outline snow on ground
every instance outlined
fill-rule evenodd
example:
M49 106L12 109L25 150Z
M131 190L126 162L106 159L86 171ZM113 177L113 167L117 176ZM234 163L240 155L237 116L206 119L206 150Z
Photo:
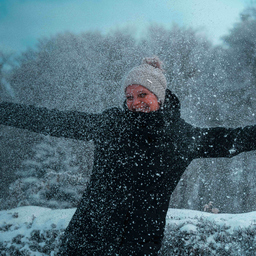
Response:
M166 224L174 224L179 225L180 223L184 223L184 221L188 221L194 223L196 225L200 220L201 217L205 220L216 223L219 226L225 226L229 227L229 231L231 234L235 230L245 229L254 224L256 228L256 212L252 212L240 214L216 214L198 211L191 210L173 209L169 209L166 219ZM191 223L188 227L188 232L190 228L195 229ZM184 226L183 229L185 230Z
M74 213L76 209L62 209L54 210L47 208L40 207L34 206L27 206L25 207L21 207L9 210L0 211L0 242L10 241L19 234L25 235L25 237L29 237L32 230L49 230L53 227L59 230L65 229ZM1 228L5 226L9 226L8 232L7 232Z
M62 209L54 210L47 208L32 206L26 206L4 211L0 211L0 255L4 255L8 256L15 255L54 255L58 248L59 238L63 231L67 226L76 209Z
M57 250L58 243L55 241L59 239L61 234L68 224L76 209L62 209L54 210L41 207L27 206L4 211L0 211L0 251L6 253L1 255L16 255L17 252L23 252L18 255L53 255ZM191 210L173 209L169 209L166 219L167 229L165 244L165 252L168 248L168 243L174 244L180 238L175 238L176 240L168 240L173 239L173 234L180 234L181 238L185 234L196 234L197 238L203 229L215 230L210 232L206 241L217 244L215 239L221 239L216 234L217 230L224 231L226 236L240 230L245 230L252 227L256 229L256 212L252 212L241 214L215 214ZM215 255L219 245L215 245L211 250ZM228 251L228 243L234 243L233 239L225 243ZM195 239L190 237L183 246L188 246L188 241ZM191 248L195 251L195 246L190 245ZM253 234L254 240L256 240L255 232ZM165 253L161 255L173 255ZM205 234L208 232L203 232Z

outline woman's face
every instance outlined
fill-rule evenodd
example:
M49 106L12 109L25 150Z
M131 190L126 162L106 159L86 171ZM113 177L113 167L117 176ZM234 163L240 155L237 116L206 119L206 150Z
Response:
M149 112L158 110L160 108L160 104L158 100L156 95L144 87L140 85L131 85L126 88L126 100L128 109L135 112L140 112L149 113Z

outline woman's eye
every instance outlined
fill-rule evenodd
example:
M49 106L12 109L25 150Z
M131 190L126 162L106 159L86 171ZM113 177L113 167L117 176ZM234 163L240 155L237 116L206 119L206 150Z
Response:
M141 93L138 95L140 98L144 98L147 94L145 93Z
M127 100L132 100L133 97L131 96L126 96Z

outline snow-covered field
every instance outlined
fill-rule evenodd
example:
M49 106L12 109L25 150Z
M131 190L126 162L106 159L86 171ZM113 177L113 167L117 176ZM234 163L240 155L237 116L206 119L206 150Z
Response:
M240 214L215 214L189 210L173 209L169 209L167 217L166 233L161 252L161 255L256 255L256 212ZM54 255L57 250L59 242L59 238L74 213L75 209L57 210L53 210L46 208L31 206L26 206L4 211L0 211L0 255Z
M183 226L182 230L190 232L191 231L196 231L196 227L198 223L200 218L212 222L214 222L221 227L227 226L229 227L228 231L232 234L234 230L244 229L249 227L252 225L256 225L256 212L252 212L240 214L214 214L205 212L189 210L173 209L169 209L166 220L167 224L178 225L182 224ZM186 222L191 224L184 225ZM255 254L256 256L256 251Z
M0 211L0 255L53 255L57 250L59 242L59 237L68 224L76 209L54 210L47 208L32 206L26 206L4 211ZM20 252L24 254L14 254Z

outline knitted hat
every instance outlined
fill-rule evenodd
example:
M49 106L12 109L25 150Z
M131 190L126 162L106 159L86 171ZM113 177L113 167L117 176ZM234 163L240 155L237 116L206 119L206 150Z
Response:
M162 64L158 57L154 57L150 58L145 58L142 60L142 64L133 68L127 75L124 80L124 81L123 85L125 89L130 85L135 84L144 86L146 88L155 94L159 100L163 103L165 98L165 93L167 86L167 82L164 74L162 68L161 69Z

